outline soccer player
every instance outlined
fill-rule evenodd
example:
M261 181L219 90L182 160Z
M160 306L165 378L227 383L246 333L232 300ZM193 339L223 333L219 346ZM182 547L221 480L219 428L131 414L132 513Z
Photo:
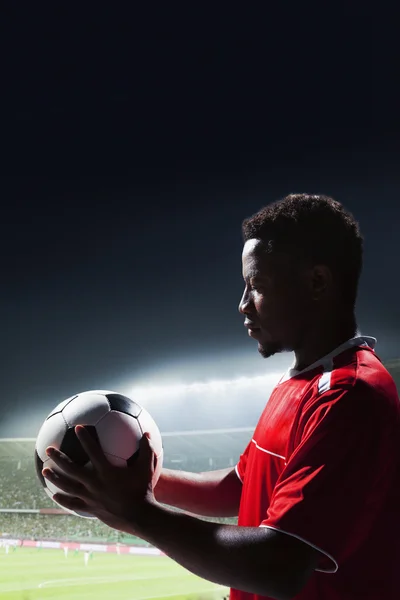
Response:
M150 441L142 440L139 460L128 470L110 466L97 444L81 426L75 430L95 466L92 474L73 464L61 453L54 450L50 455L69 475L44 474L74 498L61 494L55 499L70 509L89 511L111 527L142 537L198 576L231 587L231 600L291 599L302 600L397 600L400 596L400 403L394 382L375 353L375 339L358 333L354 307L362 265L363 241L357 222L341 204L326 196L290 195L266 207L244 221L242 266L245 289L239 308L250 337L257 341L259 353L266 358L283 351L294 351L294 364L274 388L255 430L236 467L208 473L194 474L164 469L153 494L151 480L155 462ZM238 526L212 523L162 507L159 501L202 516L238 516Z

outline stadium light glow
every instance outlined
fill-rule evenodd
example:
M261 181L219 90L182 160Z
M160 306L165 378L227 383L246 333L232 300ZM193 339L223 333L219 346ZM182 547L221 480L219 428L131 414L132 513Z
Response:
M257 376L243 376L234 379L214 380L206 382L196 382L185 384L175 384L140 386L134 386L131 390L131 398L141 403L145 403L153 399L178 398L192 394L197 394L212 395L217 393L222 394L235 391L248 390L255 387L259 389L269 388L275 385L283 373L269 373Z

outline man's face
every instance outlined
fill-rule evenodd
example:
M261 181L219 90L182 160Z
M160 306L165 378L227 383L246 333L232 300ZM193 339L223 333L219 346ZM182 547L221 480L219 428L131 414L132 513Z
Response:
M252 239L245 243L242 257L243 277L245 284L245 289L239 305L239 311L245 316L245 325L248 329L249 336L258 341L258 349L261 355L266 358L278 352L296 350L301 343L312 316L312 304L306 269L297 259L286 254L268 254L265 245L258 240Z

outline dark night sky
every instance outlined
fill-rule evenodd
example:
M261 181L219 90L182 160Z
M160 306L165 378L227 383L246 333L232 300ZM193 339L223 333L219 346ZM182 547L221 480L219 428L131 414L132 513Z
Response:
M400 176L396 143L399 127L391 66L393 52L389 45L381 48L371 16L353 13L329 15L319 25L301 16L279 21L265 15L217 15L164 12L151 15L95 14L13 15L5 26L7 57L4 79L6 107L3 114L1 193L2 333L0 431L2 435L35 435L30 417L37 408L39 424L53 404L80 390L107 387L169 365L183 360L195 363L198 357L218 358L222 374L233 376L240 373L240 363L229 362L234 353L253 357L259 371L267 369L244 331L237 307L242 290L240 223L245 217L289 192L328 193L344 203L359 219L365 238L365 267L360 290L358 315L361 331L379 337L378 353L384 358L400 356L397 332L400 324L397 268Z

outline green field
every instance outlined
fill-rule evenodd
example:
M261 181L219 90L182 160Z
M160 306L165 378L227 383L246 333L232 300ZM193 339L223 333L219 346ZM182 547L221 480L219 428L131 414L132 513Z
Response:
M74 555L71 551L66 559L63 550L33 549L19 548L6 554L4 548L0 548L0 600L155 600L220 600L228 593L227 589L196 577L166 557L104 554L94 553L86 567L84 563L83 552Z

